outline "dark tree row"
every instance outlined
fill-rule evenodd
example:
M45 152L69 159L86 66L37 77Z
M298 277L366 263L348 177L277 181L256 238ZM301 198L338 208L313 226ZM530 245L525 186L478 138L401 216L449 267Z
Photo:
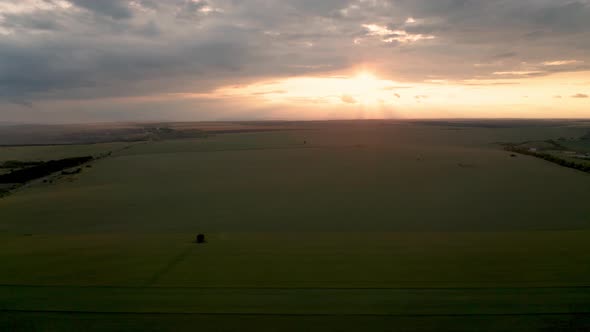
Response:
M65 169L78 166L90 161L94 158L90 156L85 156L83 157L68 158L64 159L47 161L31 167L15 170L6 174L0 175L0 183L6 184L7 183L25 183L35 179L41 178Z
M0 163L0 168L6 168L10 169L21 168L27 167L34 166L44 163L40 161L24 161L12 160L8 160L1 164Z
M559 165L565 167L574 169L589 173L590 173L590 164L583 163L579 163L560 158L551 154L534 151L527 149L519 148L513 145L505 145L505 149L508 151L514 152L539 158Z

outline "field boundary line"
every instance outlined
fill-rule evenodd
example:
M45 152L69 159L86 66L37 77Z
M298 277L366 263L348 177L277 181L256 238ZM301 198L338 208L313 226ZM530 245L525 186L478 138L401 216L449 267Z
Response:
M272 313L256 313L252 312L248 313L232 312L187 312L137 311L89 311L67 310L33 310L11 309L0 309L0 313L40 313L81 315L84 314L120 315L191 315L214 316L248 316L289 317L287 316L296 317L479 317L492 317L537 316L590 316L590 312L534 312L512 313L460 313L438 314L430 314L426 313L420 314L373 313Z
M25 288L56 288L103 289L160 289L180 290L184 289L205 290L340 290L344 291L349 290L409 290L419 291L472 290L532 290L536 289L543 290L556 289L554 290L573 289L590 289L590 285L586 286L528 286L482 287L251 287L229 286L225 287L209 286L153 286L149 285L129 286L103 285L43 285L21 284L0 284L0 288L12 288L16 287ZM190 248L178 255L161 270L155 273L158 277L167 272L182 261L190 252Z

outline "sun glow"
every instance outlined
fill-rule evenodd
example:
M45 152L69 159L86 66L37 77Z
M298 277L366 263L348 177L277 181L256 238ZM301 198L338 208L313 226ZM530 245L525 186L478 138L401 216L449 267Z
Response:
M360 72L356 75L355 79L361 82L367 82L376 81L377 79L375 75L370 72L362 71L364 72Z
M391 82L378 79L375 75L370 72L363 71L357 74L356 76L349 79L348 89L347 93L353 97L358 102L365 105L375 104L382 100L383 100L383 91Z
M344 76L312 77L294 77L276 82L263 82L247 86L229 87L218 90L217 93L226 96L254 96L261 97L270 102L311 102L315 104L350 104L370 106L382 103L395 97L392 91L396 85L395 81L381 79L371 72L361 71L354 75Z
M426 117L460 117L468 115L474 117L509 117L515 110L524 117L543 117L557 110L568 109L564 116L575 117L588 116L587 104L590 99L579 97L586 94L589 84L587 79L589 72L550 75L541 77L517 78L511 76L486 79L475 79L455 81L442 79L431 79L420 82L399 82L381 77L371 71L361 70L337 75L315 76L300 76L266 80L244 85L228 85L207 93L191 94L176 94L165 98L182 98L219 100L254 109L272 109L281 114L291 112L293 118L349 118Z

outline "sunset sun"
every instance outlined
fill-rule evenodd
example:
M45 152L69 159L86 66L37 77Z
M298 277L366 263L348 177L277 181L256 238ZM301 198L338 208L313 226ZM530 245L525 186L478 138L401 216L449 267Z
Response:
M373 73L366 71L362 71L355 76L348 79L350 87L350 93L356 96L358 101L363 104L369 104L376 103L381 97L381 93L384 88L384 82L376 77Z

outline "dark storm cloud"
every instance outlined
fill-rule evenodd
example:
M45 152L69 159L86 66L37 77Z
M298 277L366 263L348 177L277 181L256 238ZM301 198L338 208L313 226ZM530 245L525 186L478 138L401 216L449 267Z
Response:
M62 27L52 15L44 15L44 13L40 13L36 14L28 13L30 14L5 14L3 17L3 26L7 28L11 28L36 31L34 30L45 30L49 31L53 30L57 30Z
M207 91L217 86L264 78L309 74L324 71L333 72L363 63L378 64L381 76L398 80L419 82L435 78L453 80L499 78L495 73L504 73L508 76L538 76L558 72L587 70L590 63L590 2L565 0L363 0L287 0L170 0L166 1L144 0L70 0L18 1L0 0L0 100L24 103L48 98L67 99L183 92ZM543 63L576 60L551 67ZM375 25L379 32L367 30L366 25Z
M70 0L71 3L77 6L88 10L97 14L102 15L109 16L115 19L126 19L131 18L132 12L129 6L129 1L115 0Z
M423 19L424 23L408 27L408 31L419 33L434 33L454 47L469 46L468 52L479 51L484 58L483 48L497 52L491 57L501 58L518 58L518 60L530 60L525 56L536 53L540 56L563 54L563 51L590 47L590 41L582 39L590 33L590 4L586 1L555 1L533 0L504 1L500 0L483 1L467 0L439 0L435 1L419 0L392 0L393 4L403 8L405 12ZM563 50L555 47L552 53L551 46L565 46ZM545 52L535 53L542 48ZM572 47L572 41L577 47ZM536 34L536 38L529 37Z
M517 56L517 53L515 52L507 52L505 53L497 54L493 56L492 57L492 58L497 59L501 59L512 58Z

